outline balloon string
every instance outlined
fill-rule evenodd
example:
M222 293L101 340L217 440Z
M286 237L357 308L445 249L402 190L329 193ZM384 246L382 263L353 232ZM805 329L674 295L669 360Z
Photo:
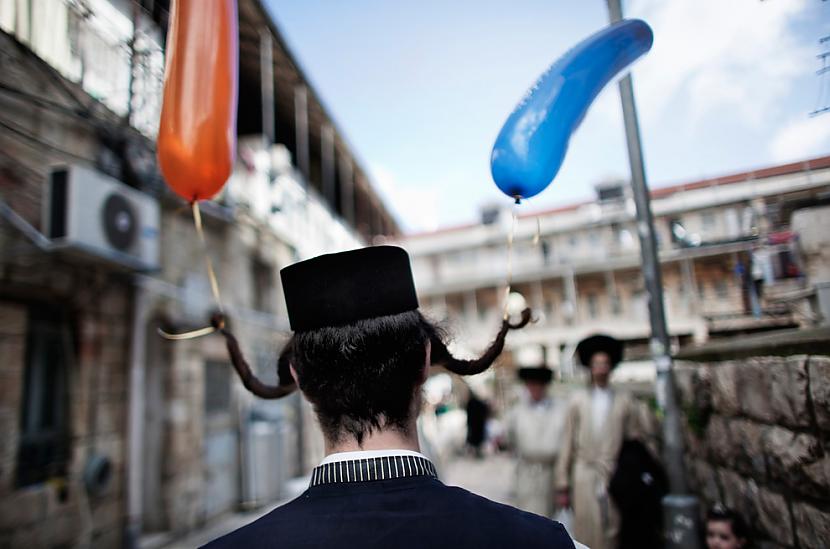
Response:
M202 247L208 272L211 287L213 295L220 312L224 314L224 309L222 303L217 278L215 274L210 256L208 250L202 224L200 212L198 205L198 201L194 200L192 204L193 213L196 230L200 240Z
M536 216L536 233L534 236L533 241L533 245L534 247L538 245L540 241L541 235L541 231L540 220L539 216Z
M224 315L224 309L222 303L217 279L208 250L197 200L193 200L192 207L194 222L204 255L212 292L215 300L220 312ZM182 340L193 339L214 333L217 329L212 326L211 326L179 334L174 334L166 332L160 328L156 330L161 336L169 340Z
M213 327L206 327L204 328L179 334L168 333L160 328L157 329L157 333L166 339L171 340L182 340L193 339L207 335L209 335L217 330Z
M507 320L509 317L508 307L509 303L509 297L512 283L513 259L513 245L517 220L517 215L515 209L512 212L512 217L511 228L508 236L507 249L507 280L504 297L504 301L503 320Z

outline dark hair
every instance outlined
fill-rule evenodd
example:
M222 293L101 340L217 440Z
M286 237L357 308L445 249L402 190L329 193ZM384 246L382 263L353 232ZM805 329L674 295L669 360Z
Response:
M740 514L733 510L718 504L709 510L706 519L707 523L711 521L722 522L729 522L732 533L735 537L749 542L749 531L747 526Z
M339 327L328 327L296 333L293 338L289 361L296 371L299 387L314 407L324 433L331 440L339 441L346 435L351 435L360 444L367 434L376 429L391 428L406 432L416 387L421 379L426 359L425 353L428 336L423 317L416 310L393 315L374 318Z
M525 309L520 322L513 324L505 320L496 338L480 358L472 360L457 359L448 351L446 332L428 320L417 310L369 319L338 327L327 327L295 333L283 349L278 362L279 386L268 386L259 381L247 365L235 339L218 319L213 324L225 336L231 359L246 388L262 398L281 398L296 389L288 367L293 364L301 389L314 407L325 435L332 440L339 441L345 436L353 436L360 445L365 436L376 429L391 428L405 432L412 413L412 404L423 373L427 340L431 343L430 362L461 375L477 374L487 369L503 350L507 331L525 326L530 320L530 309Z

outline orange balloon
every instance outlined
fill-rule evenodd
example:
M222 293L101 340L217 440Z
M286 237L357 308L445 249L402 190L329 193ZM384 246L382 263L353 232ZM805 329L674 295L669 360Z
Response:
M173 0L168 41L163 101L157 145L159 165L168 185L178 194L189 201L208 199L218 193L230 176L235 157L238 63L238 17L236 0Z

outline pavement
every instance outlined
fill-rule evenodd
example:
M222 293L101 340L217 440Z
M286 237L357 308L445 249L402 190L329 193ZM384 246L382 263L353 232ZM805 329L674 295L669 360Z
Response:
M440 478L447 485L458 486L497 502L512 505L515 499L513 492L513 482L516 463L506 455L488 455L481 459L470 457L455 457L445 463ZM169 534L150 535L142 537L139 549L192 549L203 545L214 539L231 532L257 519L289 501L301 493L308 484L308 479L295 479L289 487L286 499L262 507L250 512L229 513L215 519L200 529L192 532L183 537L174 538Z
M481 459L477 459L470 457L458 457L448 461L442 473L442 480L446 485L458 486L497 502L511 505L515 504L514 484L515 466L515 461L506 455L500 454L496 455L488 455Z

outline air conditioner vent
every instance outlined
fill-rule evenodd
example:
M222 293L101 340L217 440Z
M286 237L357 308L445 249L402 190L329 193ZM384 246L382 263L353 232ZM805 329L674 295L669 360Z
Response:
M137 270L153 270L158 268L160 212L155 199L128 186L119 181L96 170L83 166L73 165L53 169L49 178L44 216L47 235L60 249Z

